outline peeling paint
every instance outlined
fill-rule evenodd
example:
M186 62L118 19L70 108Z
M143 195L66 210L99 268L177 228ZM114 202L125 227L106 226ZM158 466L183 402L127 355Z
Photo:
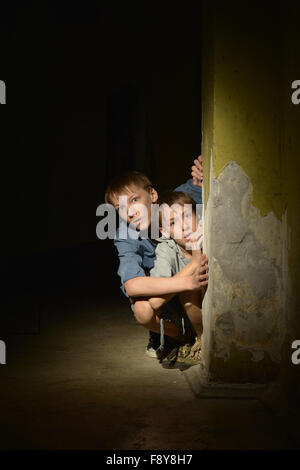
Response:
M227 3L215 5L205 0L203 4L202 65L202 152L204 159L204 195L205 229L204 249L209 258L210 280L203 306L204 333L203 338L203 363L206 375L212 370L217 371L229 382L238 381L248 367L249 379L258 375L257 369L267 360L278 366L280 360L280 381L289 398L299 389L299 370L291 365L290 344L299 335L300 287L300 220L299 216L300 198L299 186L300 158L299 108L290 102L290 82L299 62L296 50L298 29L297 16L284 7L279 12L274 10L268 15L259 15L251 3L228 9ZM233 194L240 191L241 206L234 200L228 199L240 222L234 226L223 214L225 243L224 255L214 242L216 219L215 214L222 207L227 210L219 180L226 167L232 160L244 170L241 186L232 178ZM226 336L218 326L218 318L229 311L234 321L234 333ZM231 340L237 355L245 354L245 368L240 370L234 364L236 356L230 353ZM236 268L237 246L245 270L249 269L249 274L245 277L243 271ZM276 375L275 366L269 364L268 369ZM230 249L233 257L231 261L225 258ZM231 223L231 240L227 233ZM260 293L259 299L254 293L257 288ZM241 224L241 219L246 220L246 227ZM249 246L243 254L244 243ZM219 225L219 239L223 235ZM253 277L257 264L257 278ZM269 35L265 34L267 24ZM215 195L211 197L213 187Z
M267 360L268 378L272 370L276 376L280 357L280 350L285 331L283 317L282 293L283 289L282 268L285 226L285 215L280 222L271 211L265 217L254 207L252 199L253 189L250 179L236 162L230 161L217 178L213 178L212 159L211 166L210 192L205 212L204 235L204 250L208 255L210 267L210 281L203 306L204 337L203 346L203 354L206 367L211 371L225 362L237 361L231 365L235 371L240 368L238 356L242 354L244 366L253 373L253 380L258 379L252 365L245 366L246 360L255 363L261 373ZM240 377L236 376L235 381L239 382ZM230 367L224 369L230 372Z

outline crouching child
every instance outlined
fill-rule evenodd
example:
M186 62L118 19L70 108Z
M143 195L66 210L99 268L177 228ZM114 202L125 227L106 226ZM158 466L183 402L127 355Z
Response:
M154 266L149 273L154 277L171 277L181 272L185 267L189 266L189 272L193 272L202 263L205 257L202 253L202 242L203 238L201 214L201 205L197 205L190 195L184 192L166 191L160 195L158 202L160 207L159 218L159 228L161 235L158 241ZM197 290L178 293L175 298L173 294L149 298L149 303L157 315L161 317L161 335L163 339L163 321L172 321L176 323L182 322L183 332L191 323L192 328L189 342L173 350L164 360L168 362L183 362L191 365L201 362L201 337L203 332L202 313L202 302L208 282L208 265L205 273L203 273L202 287Z

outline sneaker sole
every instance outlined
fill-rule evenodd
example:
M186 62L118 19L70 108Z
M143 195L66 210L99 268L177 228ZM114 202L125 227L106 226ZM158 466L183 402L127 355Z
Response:
M147 349L146 347L145 353L148 357L152 358L156 358L156 359L158 358L157 353L154 349L150 348L152 349Z

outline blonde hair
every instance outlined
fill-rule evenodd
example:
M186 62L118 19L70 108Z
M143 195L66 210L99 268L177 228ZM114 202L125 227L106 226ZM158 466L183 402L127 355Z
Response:
M180 191L175 191L169 190L161 193L159 197L158 202L159 206L163 205L161 204L166 204L170 207L174 205L175 204L180 204L182 205L189 204L192 206L192 210L195 214L196 212L196 203L194 200L188 193ZM161 208L160 208L159 215L159 220L160 226L162 223L162 215Z
M112 199L114 196L119 194L128 187L134 184L138 187L146 190L150 190L153 186L151 182L147 176L140 172L136 171L127 171L119 175L118 175L111 180L108 185L105 192L105 202L108 204L112 204Z

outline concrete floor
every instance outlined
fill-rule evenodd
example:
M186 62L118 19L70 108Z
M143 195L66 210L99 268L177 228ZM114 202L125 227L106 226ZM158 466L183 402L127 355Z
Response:
M1 385L0 396L0 449L135 449L160 450L231 449L286 449L294 447L286 431L259 401L249 400L195 399L182 372L178 370L166 370L154 359L147 358L144 352L148 336L144 329L136 324L126 300L120 297L118 291L109 301L97 296L68 292L48 296L43 305L40 335L16 335L5 338L7 349L7 364L0 366Z

